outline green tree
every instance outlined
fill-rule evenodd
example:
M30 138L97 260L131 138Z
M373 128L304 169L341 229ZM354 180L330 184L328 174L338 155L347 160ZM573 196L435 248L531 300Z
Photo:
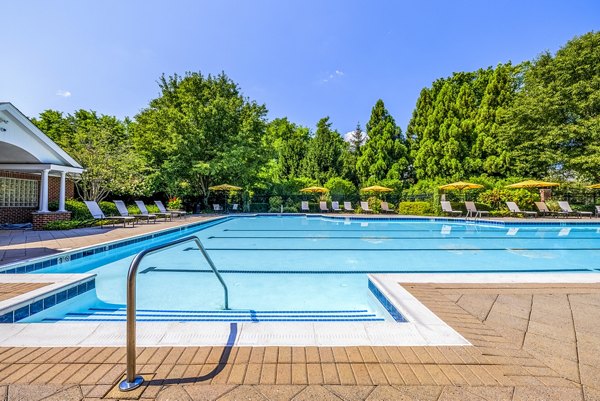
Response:
M394 120L385 107L384 102L380 99L376 103L372 110L370 119L366 126L368 138L361 150L361 154L358 158L357 163L357 170L359 179L363 183L381 180L385 178L396 179L401 179L407 177L409 166L408 153L408 149L400 128L396 125Z
M145 162L134 150L130 135L129 120L121 121L112 116L102 115L98 116L95 111L78 110L72 115L63 116L59 111L47 110L40 114L39 119L33 119L35 124L77 160L85 169L76 184L76 188L79 194L83 199L101 201L111 193L118 194L133 194L138 195L147 193L145 177Z
M523 83L511 107L503 120L502 133L503 146L511 151L513 173L537 177L549 175L569 177L573 176L596 180L600 179L600 171L597 167L600 160L599 148L600 138L600 32L591 32L570 41L553 55L545 52L529 65L524 72Z
M187 72L183 77L175 75L167 77L163 75L159 80L161 95L150 102L149 106L136 116L135 137L137 150L145 156L153 171L152 175L154 190L201 199L207 206L210 186L224 181L243 186L249 186L255 181L268 156L263 142L266 126L266 107L243 97L238 86L223 73L215 76Z
M341 158L344 144L344 142L338 132L331 129L331 124L328 117L323 117L317 124L317 129L313 138L310 139L307 152L304 161L304 175L309 178L313 179L322 184L332 177L339 176L342 170L342 162Z

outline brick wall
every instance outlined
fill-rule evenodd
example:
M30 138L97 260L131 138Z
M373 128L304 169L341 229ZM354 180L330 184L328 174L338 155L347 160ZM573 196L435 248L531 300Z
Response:
M34 230L42 230L47 223L54 221L66 220L70 220L71 216L71 212L55 212L43 213L35 212L31 214L32 216L32 222Z
M17 208L12 208L0 207L0 224L7 223L21 223L32 222L32 217L31 213L38 210L38 207L30 208L19 207ZM0 177L14 178L41 181L41 174L34 174L10 171L0 170ZM49 190L48 197L50 202L59 200L60 186L60 177L49 176ZM66 199L73 198L75 194L74 183L72 180L67 179L66 184Z

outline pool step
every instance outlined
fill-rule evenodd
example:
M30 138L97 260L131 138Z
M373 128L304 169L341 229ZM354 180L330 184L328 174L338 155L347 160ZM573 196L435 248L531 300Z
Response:
M234 310L205 310L201 311L183 310L165 310L137 309L137 321L150 321L154 322L163 321L228 322L287 322L291 321L304 322L318 321L323 322L359 321L383 321L384 319L367 310L304 311L276 311ZM62 318L45 318L45 322L68 321L126 321L126 308L111 309L107 308L91 308L86 311L69 313Z

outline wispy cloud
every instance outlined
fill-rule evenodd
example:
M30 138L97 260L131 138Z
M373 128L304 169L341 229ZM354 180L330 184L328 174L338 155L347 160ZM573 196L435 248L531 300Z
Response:
M67 97L71 97L71 95L72 95L70 91L60 89L56 91L56 95L59 96L67 98Z
M329 73L326 78L321 79L320 83L326 83L340 78L344 76L345 75L343 71L339 70L335 70L333 73Z

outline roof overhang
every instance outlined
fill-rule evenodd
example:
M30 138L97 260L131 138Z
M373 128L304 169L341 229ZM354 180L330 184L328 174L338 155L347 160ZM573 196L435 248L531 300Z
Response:
M0 170L6 170L24 172L40 172L44 170L50 170L50 172L64 172L78 175L84 172L84 169L82 168L67 166L52 164L29 164L7 163L0 163Z
M3 124L3 130L0 134L0 140L23 149L28 152L37 160L42 164L63 165L61 166L82 170L82 166L63 150L36 126L19 110L15 106L8 102L0 103L0 117L4 116L7 120L7 124ZM23 160L24 163L31 162L30 160Z

